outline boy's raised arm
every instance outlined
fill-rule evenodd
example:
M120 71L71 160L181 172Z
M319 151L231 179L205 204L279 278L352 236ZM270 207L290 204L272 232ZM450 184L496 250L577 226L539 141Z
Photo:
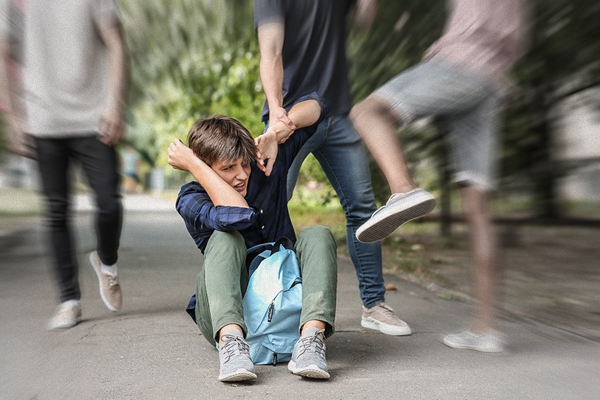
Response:
M183 144L178 138L169 147L167 151L168 157L168 162L173 168L190 172L198 182L206 191L215 206L224 206L249 208L248 204L242 195L238 192L220 177L204 162L197 157L190 148Z

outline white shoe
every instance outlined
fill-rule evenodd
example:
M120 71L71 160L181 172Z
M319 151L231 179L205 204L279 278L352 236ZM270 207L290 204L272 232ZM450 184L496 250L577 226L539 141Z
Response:
M102 263L96 251L92 251L89 256L90 262L98 278L101 297L104 303L108 309L114 312L120 311L122 304L122 291L117 276L116 268L114 273L108 273L102 270Z
M395 230L403 224L409 221L423 216L432 211L435 207L436 202L434 196L422 189L418 188L406 193L398 194L392 194L386 204L374 212L369 220L357 229L356 236L359 241L365 243L380 241L391 235Z
M50 330L71 328L81 321L81 317L82 315L80 303L78 300L68 300L68 301L61 303L53 317L49 320L47 328Z
M450 347L457 349L468 349L483 352L497 353L503 351L505 344L500 334L495 331L489 331L491 332L481 334L470 331L465 331L461 333L446 335L443 340L443 343Z
M411 330L408 324L399 318L395 313L392 308L382 302L367 310L363 305L363 312L361 320L361 326L367 328L377 330L385 334L400 336L411 335Z

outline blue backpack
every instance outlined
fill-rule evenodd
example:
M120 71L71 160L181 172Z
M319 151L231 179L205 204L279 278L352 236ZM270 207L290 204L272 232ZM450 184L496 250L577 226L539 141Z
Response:
M261 251L253 258L249 268L250 279L243 300L244 319L248 330L246 340L250 346L250 354L254 364L274 364L289 361L295 344L299 338L299 326L302 307L302 281L296 254L293 249L293 243L288 238L282 238L274 243L255 246L248 250L249 255Z
M302 307L302 287L300 270L292 242L287 238L280 238L277 242L256 245L247 250L247 260L251 261L248 266L250 278L243 300L244 319L248 330L246 340L250 346L250 355L254 364L274 364L289 361L295 344L299 338L299 326ZM187 311L195 321L194 309L196 300L194 295L190 301Z

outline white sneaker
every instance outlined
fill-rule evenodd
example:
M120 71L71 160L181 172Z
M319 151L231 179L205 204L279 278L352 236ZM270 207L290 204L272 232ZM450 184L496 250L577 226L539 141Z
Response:
M461 333L446 335L443 340L443 343L450 347L458 349L468 349L483 352L497 353L503 351L505 344L500 334L494 330L487 333L481 334L470 331L465 331Z
M423 216L432 211L435 207L436 202L434 196L422 189L418 188L406 193L401 193L392 194L386 204L374 212L369 220L357 229L356 236L359 241L365 243L380 241L391 235L395 230L403 224L409 221Z
M81 317L82 315L80 303L78 300L69 300L64 302L59 305L57 310L53 317L49 321L47 327L50 330L71 328L81 321Z

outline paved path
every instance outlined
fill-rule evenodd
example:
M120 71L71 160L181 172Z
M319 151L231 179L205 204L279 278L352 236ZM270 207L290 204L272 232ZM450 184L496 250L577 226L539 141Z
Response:
M12 236L9 245L0 247L0 399L231 399L235 398L330 399L598 399L600 391L600 344L551 327L508 317L502 322L511 344L507 352L496 356L450 349L439 342L444 333L461 329L468 320L470 307L467 303L442 299L426 289L388 274L385 283L394 283L399 290L387 293L387 301L414 329L411 337L392 337L362 329L360 325L360 304L354 269L347 258L340 256L336 334L326 343L332 378L325 382L305 380L289 374L285 365L257 367L259 379L251 384L230 385L218 382L218 355L203 338L184 310L202 262L202 258L172 207L160 202L153 207L145 206L135 212L127 206L119 266L124 295L124 307L121 313L110 313L100 301L95 275L86 260L94 242L91 227L91 213L79 213L75 221L82 290L83 322L70 330L45 333L44 325L54 309L55 292L48 269L48 260L39 224L33 219Z

